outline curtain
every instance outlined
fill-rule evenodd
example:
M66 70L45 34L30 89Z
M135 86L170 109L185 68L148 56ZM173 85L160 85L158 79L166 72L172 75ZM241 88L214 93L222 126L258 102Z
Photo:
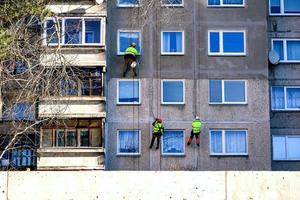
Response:
M179 102L179 103L184 101L183 96L183 82L181 81L164 81L163 84L163 102Z
M284 87L272 87L272 109L284 109L285 107L284 91Z
M164 32L163 35L163 52L181 52L183 51L182 40L182 33L180 32Z
M183 131L165 131L163 137L163 153L183 153Z
M137 131L120 131L119 134L119 153L138 153L139 151L139 132Z
M244 131L225 131L225 149L226 153L245 153L247 152L246 147L246 132Z
M120 81L119 84L119 102L139 102L139 82L137 81Z
M300 108L300 88L288 88L286 89L287 95L287 108Z
M287 137L287 159L300 159L300 137Z
M271 3L270 7L271 5L271 13L280 13L281 12L280 9L280 0L271 0L270 5Z
M230 4L241 5L243 4L243 0L223 0L223 4L227 4L225 5L229 4L230 6Z
M170 51L171 47L171 37L170 33L166 32L164 33L163 34L163 52L170 52L171 50Z
M222 131L211 131L211 139L210 143L211 141L210 147L211 145L211 153L222 153Z
M284 60L284 54L283 45L283 41L273 41L273 47L274 51L275 51L279 54L280 60Z
M276 160L282 160L286 159L286 137L284 136L273 136L273 159Z
M300 60L300 41L287 41L287 59L290 60Z
M225 102L244 102L246 101L245 96L245 81L224 81L224 90Z
M221 0L208 0L208 5L220 5L221 1L220 3Z
M298 0L284 0L284 12L287 13L300 13L300 1Z

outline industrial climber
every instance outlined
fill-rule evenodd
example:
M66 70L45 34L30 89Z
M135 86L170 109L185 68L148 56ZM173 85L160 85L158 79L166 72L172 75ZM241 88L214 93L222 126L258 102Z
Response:
M153 129L153 133L151 143L149 148L153 148L152 147L154 143L156 137L157 139L157 144L156 149L159 149L159 145L160 139L164 132L164 127L162 123L162 120L158 118L157 117L153 123L152 122Z
M132 68L134 73L134 76L138 76L137 75L136 69L137 61L136 57L138 56L138 52L136 48L136 44L135 43L131 43L131 44L125 51L124 60L124 64L125 70L123 74L123 77L125 77L128 71Z
M196 137L196 143L198 147L200 145L200 141L199 136L201 132L201 128L202 124L199 117L197 115L196 117L193 121L192 124L192 128L191 135L188 141L187 145L190 145L192 141L194 136Z

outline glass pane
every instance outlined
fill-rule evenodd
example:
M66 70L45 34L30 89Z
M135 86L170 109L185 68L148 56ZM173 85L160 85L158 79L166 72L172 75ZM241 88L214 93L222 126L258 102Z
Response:
M138 153L140 152L139 147L139 132L137 131L119 131L119 136L118 140L119 144L118 145L118 153Z
M243 81L224 81L224 93L225 102L246 102L245 95L245 82Z
M220 5L220 1L222 0L208 0L208 5Z
M224 52L227 53L243 53L244 51L244 34L239 32L224 32L223 35L223 44Z
M77 133L76 135L76 130L67 130L67 143L66 141L67 145L65 146L71 146L75 147L76 145L76 137Z
M46 23L46 33L47 43L57 43L59 42L58 37L60 31L61 33L60 29L58 32L57 29L57 28L61 28L62 27L62 23L60 19L59 22L59 24L57 24L52 20L48 20Z
M60 94L63 96L77 96L78 94L78 87L76 82L72 80L61 80L60 83Z
M271 2L271 12L272 14L279 13L280 13L280 0L271 0L270 4Z
M225 149L226 153L247 153L246 146L246 132L244 131L225 131Z
M163 102L167 103L170 102L184 102L183 95L183 82L181 81L164 81L163 84Z
M12 111L11 116L10 118L9 116L7 117L11 120L28 120L30 121L34 119L34 113L33 109L30 104L26 103L16 103L18 104L14 104L11 111Z
M222 81L220 80L210 80L209 83L209 102L212 103L222 103Z
M296 160L300 159L300 137L287 137L287 158L290 159L298 159Z
M56 130L57 144L58 147L62 147L65 146L64 137L65 137L64 130Z
M290 60L298 60L299 62L300 58L300 41L287 41L287 59Z
M173 52L178 53L183 52L183 47L182 42L183 38L182 37L182 33L180 32L164 32L163 35L163 43L162 41L163 48L163 52Z
M100 26L101 28L101 24L100 20L86 20L85 23L85 42L88 43L100 43L101 35L101 31Z
M223 4L226 5L243 5L243 0L223 0Z
M300 1L298 0L284 0L284 12L287 13L300 13Z
M286 144L285 137L275 136L274 136L273 137L273 159L276 160L282 160L286 159L286 149L285 142Z
M300 88L288 88L286 89L287 101L287 108L300 108Z
M92 144L92 147L101 147L102 145L101 129L90 129L92 143L91 141Z
M139 4L139 0L117 0L119 1L119 5L125 6L129 6L138 5Z
M83 147L88 147L89 145L89 131L87 130L80 130L80 146Z
M284 87L272 87L272 109L283 109L285 108L284 95Z
M102 86L101 86L102 84L100 79L98 78L93 78L92 81L92 95L95 96L100 96L101 94Z
M210 146L211 148L211 153L222 153L222 131L212 131L210 132L211 136Z
M66 19L65 22L65 43L68 44L82 44L82 21L79 19Z
M220 36L219 38L220 33L218 32L211 32L210 35L210 52L213 53L219 53L220 51Z
M173 5L182 4L182 0L162 0L162 4L167 5Z
M139 102L139 82L137 81L120 81L119 84L119 102L124 102L124 103L128 102L132 103L135 102Z
M120 32L119 35L119 52L123 52L124 53L126 49L127 48L129 47L131 43L136 43L137 46L136 47L137 51L140 53L140 36L139 32Z
M284 54L283 45L283 41L273 41L273 47L274 51L275 51L279 54L280 60L284 60Z
M183 131L165 131L163 135L163 153L184 153L183 144L184 146L184 135Z
M43 131L42 143L42 147L52 147L52 139L53 141L52 129L45 129L41 130Z

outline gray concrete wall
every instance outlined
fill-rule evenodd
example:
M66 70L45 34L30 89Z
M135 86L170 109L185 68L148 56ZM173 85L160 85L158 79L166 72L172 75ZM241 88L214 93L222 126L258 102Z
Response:
M184 199L188 200L197 199L210 200L208 199L221 200L227 199L230 200L240 200L259 199L266 200L270 199L275 200L280 200L284 199L295 200L299 199L300 193L300 174L297 172L293 173L289 172L229 172L225 171L213 172L127 172L80 171L80 172L0 172L0 199L3 200L62 200L68 199L77 200L89 200L142 199L159 199L163 200L170 199Z
M185 1L183 8L166 9L159 6L149 11L147 17L140 17L141 13L145 13L145 8L116 8L116 0L111 0L108 4L107 42L109 45L107 51L108 56L107 91L107 109L108 113L106 139L106 169L111 170L211 170L232 170L236 169L243 170L269 170L271 166L269 119L269 102L267 50L267 37L266 2L261 0L246 1L246 8L207 8L207 1ZM139 76L142 82L141 106L132 106L116 105L117 79L122 78L123 62L123 56L117 56L117 30L141 30L142 52L140 57ZM204 124L204 128L201 137L202 142L200 149L193 145L185 148L185 156L178 157L171 157L161 156L160 152L148 148L151 137L151 124L154 117L159 117L163 118L166 128L181 129L185 131L185 140L189 138L191 122L195 115L199 115ZM249 155L245 157L209 157L209 130L214 128L233 129L241 128L248 130ZM242 79L248 81L248 104L236 106L220 105L208 105L208 79ZM207 31L212 29L219 30L246 30L247 55L238 57L222 56L208 56L207 49L208 35ZM141 129L142 135L142 154L138 156L116 156L117 129L134 129ZM160 79L184 79L186 84L185 94L186 98L185 105L177 106L164 106L160 104ZM185 30L185 55L177 56L160 56L160 33L165 30ZM133 77L131 73L128 77Z

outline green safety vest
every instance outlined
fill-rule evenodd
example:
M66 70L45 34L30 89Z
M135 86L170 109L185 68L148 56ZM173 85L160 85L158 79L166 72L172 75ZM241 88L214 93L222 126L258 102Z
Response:
M192 123L192 127L193 133L200 133L202 124L200 121L201 120L194 120Z
M132 47L128 47L125 51L125 55L128 54L130 54L136 56L138 55L138 50L137 52L136 48Z
M158 122L155 122L154 126L153 127L153 132L155 133L159 133L163 134L163 130L164 128L162 124Z

